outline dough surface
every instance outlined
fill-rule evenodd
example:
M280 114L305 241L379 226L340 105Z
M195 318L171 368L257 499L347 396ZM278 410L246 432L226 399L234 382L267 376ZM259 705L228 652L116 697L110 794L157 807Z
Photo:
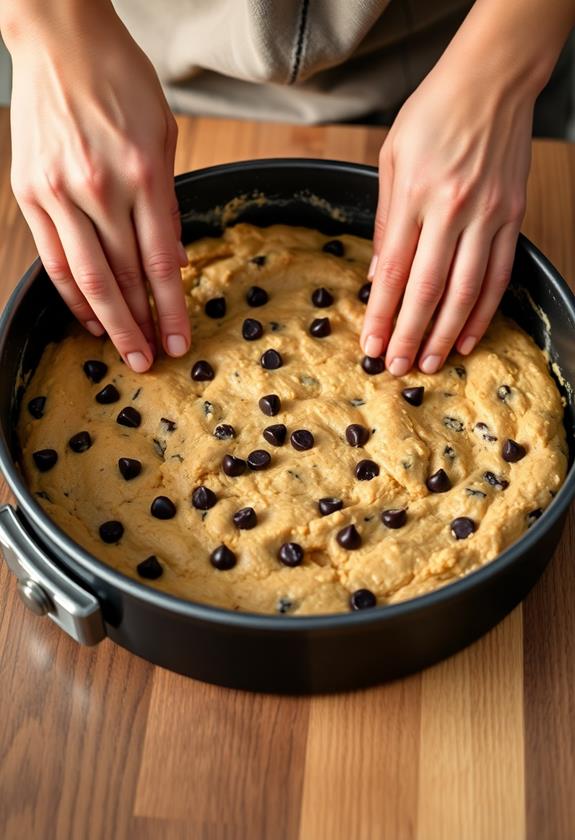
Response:
M161 354L150 372L138 376L124 365L108 338L96 339L76 325L62 342L48 346L24 396L18 427L25 479L50 517L82 547L126 575L180 597L233 610L294 615L349 611L351 593L367 588L382 605L413 597L446 584L485 564L521 536L550 501L565 477L567 464L562 402L542 352L516 324L498 315L483 340L468 358L452 354L441 373L429 377L415 369L401 379L364 373L358 337L366 305L358 299L371 254L371 242L347 234L338 238L345 248L342 257L321 249L331 238L313 230L277 225L265 229L239 223L220 238L204 238L186 247L191 265L182 271L193 338L190 353L178 360ZM243 459L259 448L272 455L269 468L230 477L223 472L222 460L227 453ZM280 545L297 542L304 550L303 563L291 568L278 561ZM208 511L197 510L190 502L193 490L202 484L215 492L218 501ZM236 554L237 564L229 570L214 569L209 555L223 543ZM119 543L105 544L98 534L101 523L118 519L125 528ZM165 495L177 506L174 518L162 520L150 514L152 501ZM163 569L158 580L142 580L136 566L154 554ZM272 446L261 436L264 427L283 423L288 427L284 446ZM342 548L335 535L353 523L362 538L360 549ZM248 506L256 510L257 526L241 531L232 522L233 513ZM44 473L38 470L32 454L48 447L59 453L57 463ZM360 448L348 444L345 432L350 423L367 427L370 439ZM425 480L442 468L453 485L447 492L430 493ZM103 360L109 369L100 383L93 383L82 369L86 360ZM472 519L477 530L465 539L454 538L450 523L461 516ZM407 509L406 525L394 529L382 524L381 512L390 509ZM292 431L311 430L315 441L312 449L297 451L289 441ZM119 411L129 405L141 413L141 426L131 429L116 422ZM508 438L524 447L527 455L513 464L503 459L501 450ZM380 473L370 480L358 480L353 472L361 459L373 459ZM190 369L199 360L207 360L216 374L212 381L193 381ZM281 409L276 416L265 416L257 402L268 393L280 396ZM139 459L141 474L127 481L119 472L118 458ZM249 307L245 295L252 285L266 289L270 300L263 306ZM89 431L93 445L82 453L72 451L67 441L81 431ZM250 342L241 337L245 318L261 321L263 336ZM203 312L207 300L224 296L226 316L212 319ZM98 404L94 395L111 382L121 395L114 404ZM343 509L322 517L317 509L319 498L341 498ZM312 320L329 317L331 334L319 339L308 334ZM320 286L329 290L335 301L324 309L313 305L310 294ZM264 370L259 359L268 348L280 352L283 366ZM408 404L401 390L422 385L425 389L421 406ZM34 418L27 407L30 398L46 397L41 418ZM220 423L234 426L235 438L221 441L213 432Z

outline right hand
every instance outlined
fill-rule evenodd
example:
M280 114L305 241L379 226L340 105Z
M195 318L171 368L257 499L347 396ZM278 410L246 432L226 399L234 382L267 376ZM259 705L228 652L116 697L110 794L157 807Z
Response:
M180 239L181 227L173 179L177 126L151 63L131 37L109 4L80 1L65 19L46 19L55 13L40 11L3 33L14 62L11 114L12 142L12 190L29 225L45 269L73 314L94 336L106 332L127 364L138 373L150 368L157 350L154 323L144 279L148 279L155 302L163 347L171 356L182 356L190 346L190 328L179 267L188 264Z

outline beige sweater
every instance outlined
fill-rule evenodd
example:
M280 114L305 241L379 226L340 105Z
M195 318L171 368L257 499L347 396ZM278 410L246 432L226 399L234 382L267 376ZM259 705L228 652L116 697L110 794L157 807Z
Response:
M351 119L396 108L413 90L440 56L473 3L460 0L113 0L116 10L156 68L174 111L304 123L313 123Z

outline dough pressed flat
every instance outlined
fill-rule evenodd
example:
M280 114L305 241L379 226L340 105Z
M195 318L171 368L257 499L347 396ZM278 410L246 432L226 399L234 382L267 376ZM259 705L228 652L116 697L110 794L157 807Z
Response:
M566 475L567 457L562 402L542 352L516 324L498 315L470 357L453 354L440 373L428 376L415 369L399 380L363 358L358 342L368 291L365 284L372 243L349 234L333 239L314 230L280 225L263 228L238 223L219 238L203 238L186 247L191 264L182 271L193 341L188 355L176 360L161 353L150 373L131 373L107 338L95 339L76 324L61 343L48 345L26 391L18 424L25 480L49 516L83 548L127 576L180 597L232 610L291 615L333 613L403 601L442 586L488 563L524 533L549 504Z

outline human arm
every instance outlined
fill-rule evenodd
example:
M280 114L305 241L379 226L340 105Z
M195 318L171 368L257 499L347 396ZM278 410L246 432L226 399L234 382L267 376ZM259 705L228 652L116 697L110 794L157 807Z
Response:
M440 368L454 344L461 353L469 354L486 329L508 283L520 224L524 215L534 102L549 77L575 19L575 0L477 0L444 54L401 109L380 151L379 199L374 236L373 283L360 342L366 355L386 355L386 366L395 375L404 375L418 358L420 368L431 374Z
M11 111L12 147L12 188L33 235L47 273L74 314L95 336L106 331L126 362L137 372L150 368L156 348L155 331L145 281L149 282L154 297L164 350L179 357L189 348L189 326L179 268L187 262L180 240L180 223L173 176L177 128L152 65L125 29L108 0L0 0L0 29L13 60L13 85Z

